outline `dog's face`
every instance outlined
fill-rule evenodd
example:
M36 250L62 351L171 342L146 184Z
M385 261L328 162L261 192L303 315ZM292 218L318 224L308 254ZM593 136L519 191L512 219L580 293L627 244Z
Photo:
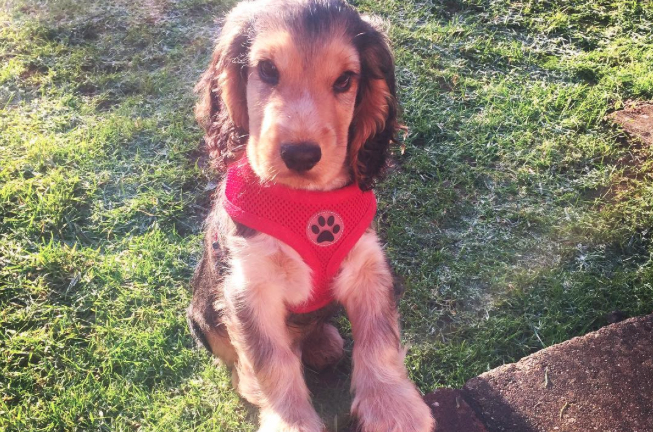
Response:
M254 171L264 180L273 180L293 187L327 189L343 186L349 181L350 173L346 165L349 128L353 117L360 66L358 53L353 44L341 35L335 35L324 40L298 44L298 38L289 31L275 29L257 35L250 50L246 93L249 122L249 140L247 146L247 154Z
M198 118L206 130L206 142L214 157L228 165L245 151L254 171L264 181L273 181L297 188L325 190L341 187L354 179L362 188L369 188L384 166L389 145L395 138L399 126L396 120L396 105L393 61L384 36L341 0L264 0L242 3L228 16L211 65L196 88L203 96L196 110Z

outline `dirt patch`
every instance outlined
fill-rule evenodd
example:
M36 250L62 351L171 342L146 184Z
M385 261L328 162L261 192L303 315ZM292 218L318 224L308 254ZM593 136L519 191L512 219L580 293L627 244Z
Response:
M476 416L465 400L461 390L451 389L439 389L434 392L426 395L424 399L431 409L437 424L436 432L488 432L482 423Z
M619 173L609 186L602 187L587 192L585 197L589 199L598 198L599 209L604 209L606 203L613 204L626 201L631 198L633 189L650 172L651 164L650 160L653 147L653 102L643 102L628 102L625 109L613 113L607 116L606 120L621 127L627 133L616 138L623 150L613 162Z
M351 375L350 359L344 359L337 366L318 373L307 368L305 371L305 377L307 385L313 395L312 400L313 405L317 412L324 421L328 431L357 432L357 428L355 424L351 424L350 414L350 410L352 399L350 392L350 373Z
M618 124L630 135L638 138L644 143L653 147L653 103L640 103L638 104L632 104L623 110L612 113L609 118Z

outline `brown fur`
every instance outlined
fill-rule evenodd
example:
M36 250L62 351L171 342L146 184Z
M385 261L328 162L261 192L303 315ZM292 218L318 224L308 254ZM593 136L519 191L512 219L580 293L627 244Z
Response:
M385 35L342 0L261 0L239 4L228 16L208 68L195 88L200 96L195 113L205 132L205 144L215 167L220 171L245 154L258 178L297 188L327 191L355 182L363 189L370 189L383 173L390 145L394 142L399 129L393 59ZM193 299L188 311L188 324L195 338L233 370L234 384L242 396L260 408L261 432L320 432L324 428L312 405L302 374L302 362L319 371L339 361L343 355L343 340L329 320L339 306L335 303L311 314L290 314L287 307L305 302L311 294L311 272L296 251L276 239L235 223L223 210L219 197L207 219L204 252L193 279ZM332 287L335 300L344 307L351 322L354 339L352 389L355 394L352 410L365 432L430 432L434 422L404 368L394 287L391 272L375 233L370 227L343 262ZM282 146L296 143L319 146L321 159L307 171L291 169L280 155Z
M296 26L285 31L294 40L304 40L317 32L326 33L344 33L341 38L348 40L360 57L360 75L355 98L354 114L348 129L348 142L349 174L364 189L370 189L382 174L386 165L389 146L396 141L399 129L393 59L385 36L372 22L364 20L350 7L335 1L315 2L321 4L334 4L329 8L323 8L313 17L305 18L306 9L300 1L268 1L267 7L243 1L229 14L209 66L196 87L200 100L196 107L196 116L199 123L206 131L205 143L216 167L220 170L241 156L249 137L249 122L247 98L247 85L252 73L247 57L250 49L256 40L256 33L270 28ZM295 24L303 19L310 24L312 20L328 23L311 29ZM326 62L318 63L321 68Z

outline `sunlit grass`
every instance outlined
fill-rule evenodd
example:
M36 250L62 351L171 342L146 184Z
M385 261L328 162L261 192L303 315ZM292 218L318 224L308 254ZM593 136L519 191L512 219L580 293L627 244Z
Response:
M649 229L653 224L652 149L631 142L604 117L634 99L653 99L653 8L648 1L355 1L361 10L380 15L387 21L395 52L404 119L410 129L403 152L395 153L396 169L378 189L380 229L393 265L408 289L401 306L405 340L412 345L407 360L412 377L426 391L438 386L458 386L483 371L606 324L605 313L618 308L630 316L653 311L653 270ZM201 226L210 192L204 190L211 174L199 169L194 156L201 134L192 117L192 87L206 64L218 26L214 20L233 4L198 0L135 2L10 1L0 15L0 431L56 431L65 430L254 431L256 420L231 388L230 374L192 346L183 315L190 298L187 284L201 249Z

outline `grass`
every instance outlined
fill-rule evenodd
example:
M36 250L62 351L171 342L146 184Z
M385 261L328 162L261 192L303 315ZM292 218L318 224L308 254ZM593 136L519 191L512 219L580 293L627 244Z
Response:
M653 98L653 7L650 2L628 0L511 2L506 0L384 1L361 0L354 3L362 10L385 17L395 49L404 119L410 128L404 151L395 153L396 169L379 189L381 230L394 267L409 289L401 305L405 340L412 345L407 361L411 375L424 391L440 386L458 386L483 371L606 324L605 313L618 309L631 316L653 312L653 247L650 240L653 213L652 150L629 139L603 117L633 100ZM255 419L231 388L229 374L192 346L183 315L189 300L188 281L200 250L201 224L210 194L210 175L195 164L195 151L201 135L192 118L192 86L206 64L217 28L214 18L223 15L233 3L198 0L123 2L6 0L0 11L0 254L0 431L137 430L254 431Z

